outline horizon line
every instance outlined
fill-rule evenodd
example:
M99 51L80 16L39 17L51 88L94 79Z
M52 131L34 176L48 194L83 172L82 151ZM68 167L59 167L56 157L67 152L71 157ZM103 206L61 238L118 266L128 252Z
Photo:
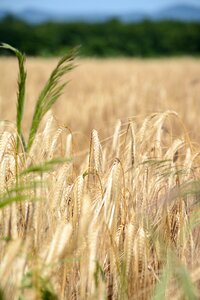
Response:
M146 14L156 12L158 12L162 10L174 7L178 7L185 6L189 7L198 8L200 9L200 4L190 4L185 2L184 4L184 2L179 4L177 3L175 4L163 5L163 7L157 8L151 9L153 10L137 9L131 8L123 10L111 10L100 10L102 11L96 10L86 10L78 11L72 10L68 11L63 9L62 11L53 9L53 8L47 9L43 7L39 8L32 6L27 7L18 9L8 8L1 8L0 6L0 10L3 10L7 12L18 13L30 10L35 11L52 13L67 14L65 13L74 14L112 14L129 13L133 12L134 13L142 13Z

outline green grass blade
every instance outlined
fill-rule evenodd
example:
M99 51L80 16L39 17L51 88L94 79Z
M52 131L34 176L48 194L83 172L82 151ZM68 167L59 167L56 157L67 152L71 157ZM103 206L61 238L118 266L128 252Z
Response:
M19 139L22 135L22 128L21 128L23 116L24 108L25 97L26 79L26 73L24 65L25 63L25 55L24 55L18 50L8 44L3 43L0 47L1 48L12 51L16 56L18 60L19 70L18 81L18 85L17 104L17 114L16 119L18 136L17 139L17 150L19 147Z
M19 202L23 201L28 200L29 196L28 198L28 195L13 195L15 196L10 196L6 197L1 201L0 202L0 209L15 202Z
M196 300L200 298L197 298L197 294L193 284L191 280L190 275L188 271L185 267L186 266L180 265L176 271L176 276L178 281L182 288L185 299Z
M34 190L37 189L38 185L40 187L43 182L42 180L38 181L31 181L26 184L22 184L14 187L9 188L6 192L0 194L0 209L15 202L19 202L28 200L32 200L29 192ZM38 199L33 199L36 200L40 200Z
M165 300L166 298L166 293L170 279L173 278L179 285L176 290L177 292L182 294L184 298L185 299L198 300L196 290L192 282L189 272L176 255L172 250L168 249L168 253L166 259L166 263L161 274L160 279L157 283L155 289L154 294L152 299L155 300Z
M166 294L167 286L171 273L169 267L168 268L167 264L163 270L162 274L160 278L160 280L157 284L155 290L154 297L153 295L153 300L165 300L166 298Z
M26 169L20 173L20 176L23 176L32 173L43 173L47 172L52 171L52 169L55 165L60 164L67 163L71 162L71 159L66 159L59 158L48 161L41 163L43 164L35 165L31 166Z
M39 126L42 119L47 112L58 99L62 92L64 87L67 84L60 84L60 81L63 75L64 75L68 72L73 69L73 62L76 55L76 51L75 49L63 57L61 58L56 67L51 74L48 80L40 94L37 100L30 131L28 141L27 151L29 151L32 145Z

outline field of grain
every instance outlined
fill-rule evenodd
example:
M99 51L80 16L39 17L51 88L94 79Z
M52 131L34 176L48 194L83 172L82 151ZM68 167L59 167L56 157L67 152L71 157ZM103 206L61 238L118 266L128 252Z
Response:
M70 127L72 131L78 131L83 134L89 134L93 128L104 131L114 126L117 119L127 122L129 117L137 116L143 118L153 112L162 112L168 110L175 110L180 116L184 122L192 137L198 138L200 122L198 114L200 91L200 60L187 58L188 59L144 60L86 60L76 61L77 68L66 79L71 80L63 95L55 106L53 111L60 122ZM27 93L25 111L25 117L23 125L25 129L30 125L30 121L36 99L40 91L55 65L56 65L57 59L35 59L29 58L26 63L28 75L27 81ZM16 59L1 59L0 60L1 79L0 84L0 118L14 121L16 110L16 97L17 75L18 71Z
M113 60L77 60L75 69L66 75L65 80L70 80L59 100L45 116L30 147L26 148L20 139L19 146L15 124L18 66L15 58L0 58L1 77L0 86L0 223L0 299L24 299L152 299L198 299L200 294L200 267L199 256L200 244L199 235L200 213L199 131L200 125L199 113L200 89L200 60L191 58L156 60L133 60L127 59ZM23 123L22 127L26 143L37 97L58 60L27 58L26 67L28 73Z

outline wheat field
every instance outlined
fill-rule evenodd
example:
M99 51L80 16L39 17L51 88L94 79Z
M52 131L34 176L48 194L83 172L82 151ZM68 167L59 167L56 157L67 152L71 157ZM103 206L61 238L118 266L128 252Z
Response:
M154 60L111 59L107 60L76 60L76 68L66 75L64 80L70 80L59 100L44 116L29 148L25 147L21 138L17 134L16 111L18 65L15 58L0 58L1 77L0 86L0 175L0 299L95 299L137 299L199 299L200 293L199 231L200 217L199 197L200 193L199 146L199 128L200 124L198 108L200 93L200 60L191 58ZM22 130L27 141L32 117L37 97L58 60L27 58L26 67L28 76Z
M192 138L198 139L200 122L198 116L200 85L200 60L189 58L184 59L148 60L111 59L107 60L82 60L76 62L76 67L73 71L66 79L71 80L63 95L54 107L53 111L59 122L68 125L72 131L78 131L88 136L93 128L104 131L114 126L117 119L127 122L128 118L134 116L144 118L149 114L155 112L162 112L168 110L175 110L180 116L184 122ZM58 59L40 59L28 58L26 64L28 76L27 81L27 94L25 107L24 126L25 131L29 125L35 102L39 92L43 86L53 68L54 68ZM16 107L16 97L17 75L18 71L16 59L12 58L6 59L0 58L1 77L0 86L0 118L15 121Z

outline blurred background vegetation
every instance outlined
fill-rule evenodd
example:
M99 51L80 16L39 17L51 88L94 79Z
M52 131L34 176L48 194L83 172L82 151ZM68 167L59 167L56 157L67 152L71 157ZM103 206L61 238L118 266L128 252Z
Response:
M0 21L0 36L1 42L10 43L15 47L24 51L27 55L34 56L53 56L62 55L68 49L74 46L80 45L80 56L105 57L117 57L121 56L130 57L152 57L175 56L184 56L189 55L196 56L200 56L200 23L196 22L164 21L153 22L153 21L144 20L138 23L123 23L116 19L109 20L103 23L88 23L84 22L62 23L48 22L40 24L29 24L12 16L8 16ZM3 56L8 53L2 52Z

